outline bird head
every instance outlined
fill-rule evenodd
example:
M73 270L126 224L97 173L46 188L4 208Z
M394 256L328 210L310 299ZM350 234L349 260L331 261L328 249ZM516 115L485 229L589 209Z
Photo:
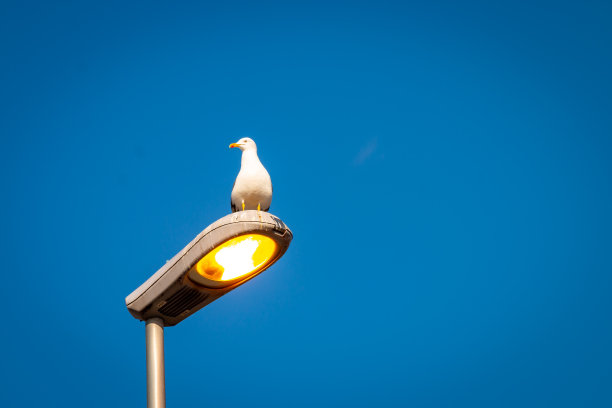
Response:
M250 150L256 150L257 148L255 142L251 139L246 137L241 139L238 142L230 144L229 147L232 148L236 147L240 149L241 151Z

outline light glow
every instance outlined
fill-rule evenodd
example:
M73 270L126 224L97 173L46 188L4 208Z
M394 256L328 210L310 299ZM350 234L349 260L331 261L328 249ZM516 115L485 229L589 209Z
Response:
M209 280L217 282L221 282L233 280L256 272L267 266L277 253L277 245L274 240L266 236L258 234L250 234L237 237L225 242L207 254L196 264L195 269L198 275Z

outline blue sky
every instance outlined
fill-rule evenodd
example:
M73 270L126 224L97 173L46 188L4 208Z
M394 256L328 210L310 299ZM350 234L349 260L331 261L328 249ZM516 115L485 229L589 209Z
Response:
M612 11L609 2L303 2L222 2L3 2L1 9L1 148L3 321L0 406L144 406L146 394L143 325L128 314L123 299L205 227L230 211L229 195L241 158L227 145L245 136L254 138L275 186L271 211L292 228L295 239L286 255L273 268L166 332L167 406L264 407L543 407L609 407L612 403L611 247Z

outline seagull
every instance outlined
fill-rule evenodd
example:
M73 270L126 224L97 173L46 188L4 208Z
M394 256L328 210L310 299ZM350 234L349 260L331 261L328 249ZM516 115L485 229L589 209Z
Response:
M231 195L231 207L233 212L248 210L268 211L271 203L273 190L270 175L259 160L257 153L257 147L254 141L249 138L242 138L237 142L229 145L230 149L236 147L242 151L241 168L235 181Z

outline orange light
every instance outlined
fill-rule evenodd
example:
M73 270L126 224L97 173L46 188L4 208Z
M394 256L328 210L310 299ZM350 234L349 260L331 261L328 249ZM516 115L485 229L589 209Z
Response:
M190 277L197 282L205 285L224 286L219 283L237 280L259 271L265 267L273 260L278 250L276 242L267 236L256 234L248 234L228 240L204 256L190 272Z

